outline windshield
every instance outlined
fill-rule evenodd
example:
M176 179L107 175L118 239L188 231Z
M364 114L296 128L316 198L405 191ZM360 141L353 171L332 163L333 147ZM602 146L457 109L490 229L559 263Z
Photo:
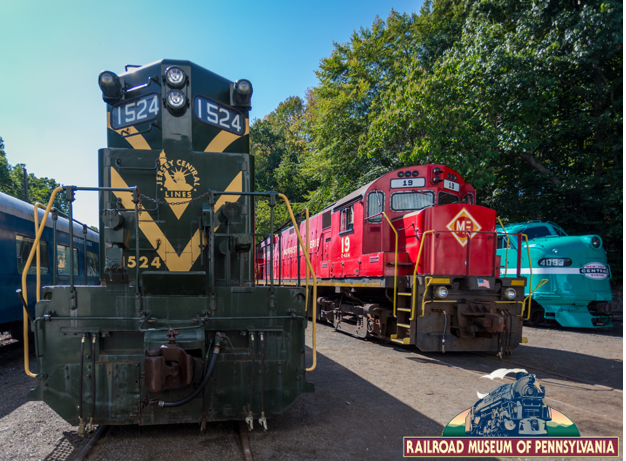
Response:
M552 234L549 229L545 226L537 226L539 227L527 228L521 233L528 235L527 236L530 241L531 240L538 238L552 235Z
M396 193L391 196L391 209L394 211L413 211L422 209L434 205L434 194L431 192L419 192L414 191L410 192L406 192Z

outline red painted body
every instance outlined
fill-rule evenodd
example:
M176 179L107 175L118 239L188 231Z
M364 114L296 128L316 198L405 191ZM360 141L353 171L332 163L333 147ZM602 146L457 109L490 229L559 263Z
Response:
M398 234L398 276L413 275L414 265L417 261L420 245L424 246L417 272L421 275L473 275L496 276L495 210L473 205L476 190L470 185L465 183L453 169L440 165L423 165L390 172L309 219L309 244L311 261L318 279L331 279L394 276L396 236L386 218L380 214L372 220L367 217L368 196L380 192L384 194L384 211ZM298 279L297 235L291 227L274 238L274 279ZM418 211L402 211L391 207L392 195L428 191L437 204L442 193L465 203L430 206ZM391 180L398 180L398 171L418 171L419 175L410 180L424 179L424 187L411 187L391 188ZM257 255L257 280L269 279L269 246L264 241ZM432 182L434 168L441 169L440 178L457 177L459 192L444 187L444 181ZM353 208L352 227L341 231L342 210ZM300 278L305 279L305 259L300 249ZM306 223L300 225L301 236L306 239ZM324 214L328 225L330 215L330 226L324 226Z

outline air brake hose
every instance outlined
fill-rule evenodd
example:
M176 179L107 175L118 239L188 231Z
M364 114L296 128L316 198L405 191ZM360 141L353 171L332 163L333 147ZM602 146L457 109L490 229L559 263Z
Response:
M217 360L217 356L219 353L222 338L220 334L216 335L215 345L213 351L213 356L211 360L207 371L202 381L198 387L189 395L185 398L179 401L171 402L159 401L157 406L164 407L176 407L181 406L189 402L199 395L210 380L211 376Z

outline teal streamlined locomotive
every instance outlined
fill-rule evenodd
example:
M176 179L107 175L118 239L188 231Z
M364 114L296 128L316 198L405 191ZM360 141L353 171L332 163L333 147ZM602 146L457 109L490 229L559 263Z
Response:
M596 235L570 236L556 224L549 222L532 221L523 223L512 223L505 226L505 232L513 234L522 233L528 236L531 262L529 266L526 247L521 250L522 275L530 279L532 267L532 288L529 280L525 287L525 296L533 289L530 317L530 323L537 324L546 321L555 321L563 327L599 328L612 326L610 270L601 238ZM503 266L501 272L514 270L518 250L516 239L510 238L507 253L507 238L498 227L500 233L497 252ZM543 285L538 286L543 280L547 280ZM505 262L508 253L508 266Z
M305 367L306 289L302 287L255 286L254 271L254 200L267 199L272 210L281 194L254 192L254 163L249 151L249 112L253 87L248 80L229 81L189 61L163 60L118 74L104 70L98 80L106 106L108 147L99 151L99 187L65 186L54 191L64 193L71 206L75 193L98 191L100 212L101 286L77 286L71 278L69 285L44 287L33 321L37 374L31 374L26 359L26 372L38 380L28 398L45 402L64 419L79 426L79 434L94 424L163 424L233 420L246 420L252 429L255 420L267 429L266 419L280 414L302 393L315 390L305 377L315 366L315 351L311 368Z

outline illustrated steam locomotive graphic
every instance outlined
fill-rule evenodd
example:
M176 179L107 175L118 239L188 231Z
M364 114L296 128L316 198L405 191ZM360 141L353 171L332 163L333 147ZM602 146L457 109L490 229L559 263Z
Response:
M551 408L544 404L545 388L540 384L535 375L525 372L521 372L517 374L515 383L500 385L474 404L470 409L465 418L465 431L467 435L472 436L503 437L520 436L544 436L548 435L546 423L552 420Z

